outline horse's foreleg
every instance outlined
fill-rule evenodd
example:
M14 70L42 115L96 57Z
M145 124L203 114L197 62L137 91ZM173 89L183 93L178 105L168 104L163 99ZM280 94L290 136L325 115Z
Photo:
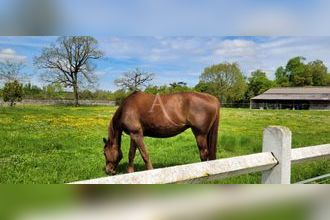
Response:
M208 152L207 139L207 135L195 134L196 140L199 150L200 154L200 157L201 161L206 161L208 158Z
M151 162L149 158L149 155L145 147L143 140L143 136L142 132L139 132L135 134L131 134L131 138L134 143L135 143L138 148L143 159L147 169L149 170L153 169L152 163Z
M129 163L128 165L127 172L130 173L134 172L134 160L136 152L136 146L135 142L131 139L130 145L129 156L128 154L129 159Z
M153 169L153 166L150 160L149 155L147 151L143 142L142 140L139 146L138 144L139 148L139 150L141 155L143 159L147 169L149 170Z

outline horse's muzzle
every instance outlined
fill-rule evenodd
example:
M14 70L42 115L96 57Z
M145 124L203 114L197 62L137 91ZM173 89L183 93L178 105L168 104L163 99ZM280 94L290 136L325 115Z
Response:
M112 169L107 166L105 168L105 172L109 175L115 175L116 174L116 170Z

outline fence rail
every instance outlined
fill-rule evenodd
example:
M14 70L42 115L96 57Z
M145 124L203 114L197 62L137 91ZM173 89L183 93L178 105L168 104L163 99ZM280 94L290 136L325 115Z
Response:
M66 100L62 99L56 100L41 100L29 99L25 99L20 102L17 102L16 105L74 105L74 100ZM94 106L101 105L111 106L115 106L115 101L101 100L79 100L79 104L82 105ZM3 105L9 105L9 103L5 103L1 98L0 101L0 106Z
M204 180L212 180L221 179L233 176L255 172L262 171L262 183L275 184L273 183L290 184L291 168L291 164L294 164L317 159L330 157L330 144L328 144L291 149L291 132L287 127L271 126L264 130L263 137L263 152L261 153L247 155L210 161L189 164L170 167L151 170L119 175L100 178L74 182L71 184L154 184L175 183L188 182L192 183Z
M322 145L318 145L316 146L307 147L292 149L291 162L292 164L301 163L307 161L315 160L317 159L329 157L330 151L330 144L326 144Z

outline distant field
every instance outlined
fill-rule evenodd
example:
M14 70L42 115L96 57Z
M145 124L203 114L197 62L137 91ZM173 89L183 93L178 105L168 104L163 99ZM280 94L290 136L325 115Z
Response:
M14 108L6 107L0 108L0 183L62 183L105 176L102 137L107 137L107 126L116 107L94 107L36 106L18 106ZM293 146L298 147L321 144L330 143L330 111L251 110L247 109L233 109L223 108L221 112L220 131L218 151L218 158L222 158L261 152L262 134L263 129L269 125L280 125L289 127L293 134ZM155 168L164 167L195 162L199 161L198 149L191 131L187 130L186 132L173 138L163 139L146 138L146 144ZM319 175L330 173L330 160L322 160L293 166L292 183ZM260 174L256 173L218 181L220 183L260 183ZM127 157L129 141L128 135L124 135L122 146L124 157L119 168L121 172L125 172L127 164ZM135 162L137 170L143 170L144 166L141 158L138 153Z

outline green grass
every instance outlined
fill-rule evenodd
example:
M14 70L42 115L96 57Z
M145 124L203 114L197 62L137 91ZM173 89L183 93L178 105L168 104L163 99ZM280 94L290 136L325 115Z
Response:
M13 107L0 107L0 183L62 183L105 176L102 138L107 136L107 127L110 119L116 108L112 107L93 107L37 106ZM293 146L298 147L321 144L330 143L330 111L305 111L271 110L266 111L242 109L226 109L221 109L220 133L218 149L218 158L224 158L261 152L262 134L263 129L269 125L280 125L289 127L293 135ZM164 167L195 162L199 162L199 155L192 132L189 130L173 138L161 139L146 138L145 141L155 168ZM328 159L293 166L292 183L330 172L330 164ZM260 173L256 173L217 181L217 183L260 183ZM129 140L128 136L124 134L122 146L124 157L119 168L120 174L126 171ZM135 160L136 170L144 170L144 165L139 153Z

